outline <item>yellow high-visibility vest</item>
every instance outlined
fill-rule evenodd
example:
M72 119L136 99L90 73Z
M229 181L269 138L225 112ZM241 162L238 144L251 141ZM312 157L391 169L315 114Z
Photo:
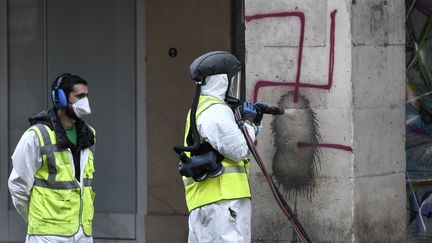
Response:
M35 174L35 179L30 198L28 220L28 235L48 235L71 236L78 232L80 224L83 228L85 235L92 236L92 222L94 214L94 202L95 194L91 188L94 170L94 147L86 149L88 153L88 159L84 167L83 184L82 190L73 173L73 168L72 155L69 149L61 150L57 149L55 132L45 125L38 124L28 128L37 134L40 145L40 152L42 156L42 165ZM93 134L96 132L91 128Z
M249 181L249 160L247 159L240 161L233 161L227 158L223 158L222 164L224 168L224 172L220 176L213 178L209 177L203 181L199 182L195 182L192 178L183 177L183 181L185 188L186 201L189 212L196 208L225 199L237 199L251 197ZM226 104L214 97L201 95L199 101L196 113L196 119L205 110L209 107L215 104ZM186 141L188 136L190 124L190 110L186 121L184 145L188 146ZM189 157L191 153L187 152L186 155Z

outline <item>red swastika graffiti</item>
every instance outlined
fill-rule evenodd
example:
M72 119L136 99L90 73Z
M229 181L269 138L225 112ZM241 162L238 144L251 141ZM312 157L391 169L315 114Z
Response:
M256 82L253 92L253 96L252 98L253 102L256 102L258 94L259 89L266 87L273 86L287 86L294 87L294 102L297 102L299 89L302 88L330 89L333 81L334 61L335 37L335 18L337 10L334 10L331 14L330 44L329 59L329 69L328 80L327 84L317 84L305 83L300 81L301 73L302 62L304 42L305 20L304 13L300 12L283 12L279 13L259 14L244 17L247 23L248 22L265 18L295 17L298 17L300 20L300 32L298 53L297 60L297 68L296 77L294 82L283 82L260 80Z
M304 13L296 11L290 12L285 12L260 14L245 16L246 23L257 20L268 18L297 17L300 21L300 31L297 60L297 69L295 79L294 81L288 81L284 82L264 80L258 80L254 87L252 95L253 95L252 100L254 103L257 101L258 93L261 88L279 86L294 87L294 103L296 103L298 99L299 90L303 88L324 89L329 90L332 86L333 81L334 65L335 37L335 19L337 10L333 10L330 15L331 20L330 33L329 63L327 84L313 84L300 81L304 43L305 21L305 17ZM352 151L351 147L343 145L326 143L318 144L299 143L298 147L313 146L318 146L328 148L338 149L348 151Z

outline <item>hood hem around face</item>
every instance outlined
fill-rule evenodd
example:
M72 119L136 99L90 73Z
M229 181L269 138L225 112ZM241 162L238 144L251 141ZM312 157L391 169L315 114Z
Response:
M205 78L205 83L201 88L201 95L207 95L215 97L220 100L223 101L225 100L225 96L227 91L229 82L227 74L218 74L216 75L212 75Z

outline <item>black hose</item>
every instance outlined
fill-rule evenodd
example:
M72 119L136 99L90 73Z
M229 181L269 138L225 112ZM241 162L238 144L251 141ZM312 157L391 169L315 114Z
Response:
M182 145L177 145L173 148L176 153L180 155L183 151L193 152L198 150L200 146L200 137L197 129L196 122L196 113L200 95L201 91L201 83L197 83L196 88L194 99L191 108L189 120L190 120L190 128L189 132L192 132L192 138L193 144L187 147L186 147Z
M312 242L310 238L294 213L291 209L286 201L280 192L278 188L272 179L265 166L259 154L256 149L256 148L245 127L241 126L241 130L247 142L247 144L252 154L265 177L269 185L273 195L276 201L283 212L286 216L292 227L297 234L304 243L308 243ZM241 121L241 116L240 111L236 108L235 115L237 121ZM242 122L237 122L240 124Z

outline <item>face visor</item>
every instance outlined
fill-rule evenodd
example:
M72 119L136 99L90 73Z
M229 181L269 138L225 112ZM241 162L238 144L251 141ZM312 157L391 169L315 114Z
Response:
M235 75L231 77L226 95L226 99L227 103L229 103L234 104L239 102L240 101L241 83L241 71L240 71L235 74Z

